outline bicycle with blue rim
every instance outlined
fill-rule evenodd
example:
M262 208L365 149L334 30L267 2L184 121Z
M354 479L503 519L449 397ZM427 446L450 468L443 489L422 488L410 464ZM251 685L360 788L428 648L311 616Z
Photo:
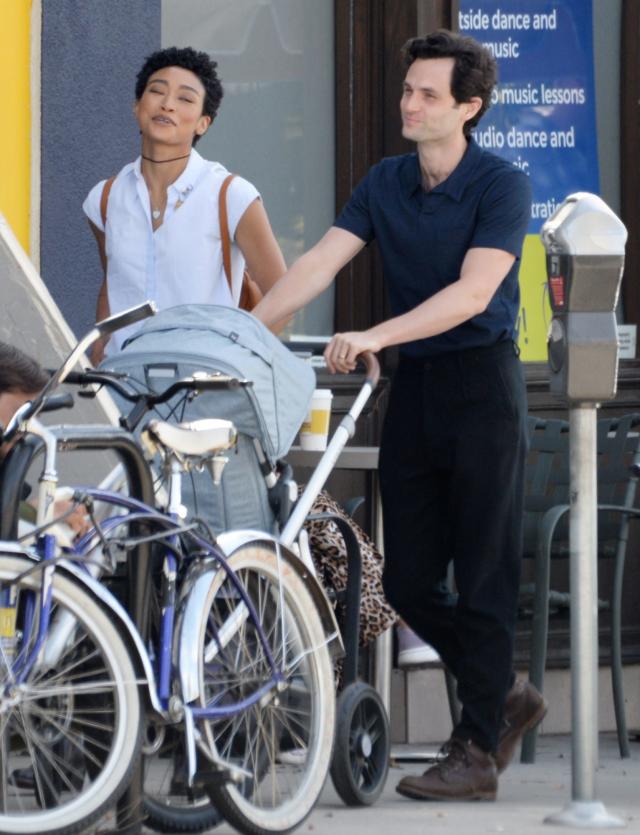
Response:
M55 388L67 378L79 357L96 338L153 312L145 306L101 322L82 340L37 398L19 409L4 434L5 440L25 434L42 440L46 464L40 480L35 545L0 542L0 833L77 833L104 814L125 790L144 744L148 756L167 733L181 737L184 754L183 779L192 788L199 777L222 814L242 832L290 832L310 813L324 783L331 755L335 709L330 654L338 636L330 610L303 563L277 541L248 532L236 532L223 553L203 522L183 518L180 478L191 468L221 468L223 455L236 441L232 423L211 419L178 426L154 419L145 429L141 439L158 453L168 474L167 509L154 506L149 469L138 443L126 430L112 427L45 427L37 417ZM124 452L141 488L139 497L92 487L75 489L72 504L84 506L93 524L90 531L70 546L61 546L53 533L57 451L61 446L82 449L109 448ZM146 581L159 605L148 630L134 620L105 582L123 557L144 551L150 556ZM194 392L244 384L223 375L205 375L180 382Z

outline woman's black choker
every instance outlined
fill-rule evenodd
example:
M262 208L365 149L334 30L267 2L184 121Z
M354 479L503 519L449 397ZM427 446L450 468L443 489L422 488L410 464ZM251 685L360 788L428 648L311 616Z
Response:
M167 163L179 160L184 159L190 156L190 151L188 154L164 160L158 160L148 157L143 154L141 154L142 159L156 164Z

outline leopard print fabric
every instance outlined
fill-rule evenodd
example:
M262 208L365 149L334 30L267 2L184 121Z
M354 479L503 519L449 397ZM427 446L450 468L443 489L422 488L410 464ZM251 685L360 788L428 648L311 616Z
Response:
M360 546L362 561L362 578L359 641L360 646L365 646L373 641L395 623L398 617L385 598L382 583L383 557L369 537L328 493L322 490L312 506L311 513L329 513L346 519L354 530ZM318 577L325 589L340 593L346 588L348 574L346 549L344 541L335 523L327 520L306 521L305 528L308 534L311 553ZM334 603L339 624L344 624L344 604Z

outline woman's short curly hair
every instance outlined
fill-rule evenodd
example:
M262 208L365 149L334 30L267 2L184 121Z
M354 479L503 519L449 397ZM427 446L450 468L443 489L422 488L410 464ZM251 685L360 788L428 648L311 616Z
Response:
M473 38L441 29L422 37L411 38L401 49L405 64L408 68L415 60L450 57L455 60L451 80L451 92L457 103L468 102L471 98L478 97L482 100L482 106L476 115L465 123L464 130L466 137L470 136L472 128L476 126L490 105L492 92L497 80L497 64L490 51Z
M181 48L175 47L169 47L153 53L147 57L136 78L135 93L136 101L141 98L151 75L161 69L172 66L176 66L191 71L199 78L205 89L205 96L203 108L203 115L209 116L213 121L216 115L223 96L223 88L216 71L217 62L212 60L207 53L188 47Z

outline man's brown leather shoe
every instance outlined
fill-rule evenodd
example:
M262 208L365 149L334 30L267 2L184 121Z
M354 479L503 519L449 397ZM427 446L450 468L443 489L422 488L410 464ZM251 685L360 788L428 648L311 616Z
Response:
M524 734L535 727L543 718L547 711L547 702L532 683L517 679L506 698L502 723L499 735L495 757L498 773L502 772L508 765L513 757L518 742Z
M421 800L495 800L497 791L497 771L493 757L483 751L471 741L465 741L452 737L443 749L445 756L421 776L409 776L402 779L396 788L398 793L411 798Z

